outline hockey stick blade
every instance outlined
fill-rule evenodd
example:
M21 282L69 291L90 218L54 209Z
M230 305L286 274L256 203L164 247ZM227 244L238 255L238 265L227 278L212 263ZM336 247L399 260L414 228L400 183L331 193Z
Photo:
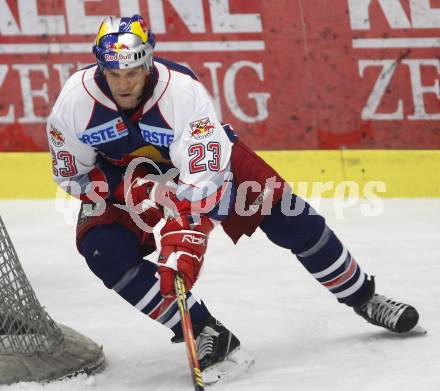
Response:
M175 285L176 299L180 313L182 330L187 351L188 360L195 391L204 391L204 385L196 350L196 345L189 311L187 307L186 294L183 278L176 274L174 284Z

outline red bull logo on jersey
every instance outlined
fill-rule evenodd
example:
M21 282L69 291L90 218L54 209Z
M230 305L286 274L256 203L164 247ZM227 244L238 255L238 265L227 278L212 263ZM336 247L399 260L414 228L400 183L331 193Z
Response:
M207 117L190 123L191 130L190 132L192 137L198 140L203 139L210 137L213 133L215 129L215 125L210 121L209 117Z
M65 139L61 132L55 128L51 125L51 128L49 132L50 137L52 144L56 147L62 147L65 143Z

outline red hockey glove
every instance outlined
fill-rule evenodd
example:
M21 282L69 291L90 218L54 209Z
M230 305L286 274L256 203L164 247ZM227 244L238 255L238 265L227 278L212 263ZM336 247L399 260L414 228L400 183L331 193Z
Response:
M161 251L159 257L159 267L158 272L160 276L160 291L163 297L168 298L175 296L174 281L176 271L183 277L186 290L190 290L196 281L198 277L203 264L205 252L207 248L208 234L214 226L206 219L203 224L197 226L196 229L183 229L189 226L186 222L186 218L182 218L180 222L184 222L183 226L173 219L168 221L161 231Z
M140 214L149 209L154 208L161 210L176 211L176 199L174 194L176 186L172 181L170 173L158 175L152 174L143 167L138 165L130 177L126 177L118 186L115 192L115 197L122 202L124 202L128 208L138 214Z

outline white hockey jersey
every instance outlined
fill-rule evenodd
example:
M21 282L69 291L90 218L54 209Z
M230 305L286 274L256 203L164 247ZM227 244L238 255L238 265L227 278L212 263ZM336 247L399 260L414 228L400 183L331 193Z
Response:
M95 65L79 71L72 75L65 84L54 106L47 125L47 133L53 160L54 180L72 195L82 197L92 189L92 180L101 179L109 185L109 195L120 180L125 167L135 158L142 157L150 159L163 169L174 167L179 170L177 193L178 198L194 202L214 196L231 181L230 166L231 149L235 136L228 126L223 127L218 119L208 93L188 68L163 59L155 59L155 63L150 94L141 109L140 118L133 123L123 111L119 111L113 99L103 76Z

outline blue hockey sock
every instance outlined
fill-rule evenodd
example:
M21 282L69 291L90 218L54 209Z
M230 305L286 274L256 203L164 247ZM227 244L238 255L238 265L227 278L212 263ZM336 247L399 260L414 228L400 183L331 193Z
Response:
M180 316L175 299L164 299L160 293L159 281L156 275L157 265L142 258L139 253L139 245L136 237L131 231L119 224L110 224L95 227L86 234L79 246L80 253L84 256L89 267L97 277L101 279L106 287L113 290L137 309L170 329L176 334L180 334ZM193 323L201 322L209 316L209 311L188 291L187 301Z
M372 295L371 290L375 288L355 260L333 232L328 228L323 217L319 215L308 203L295 195L292 195L291 208L292 211L297 203L301 205L300 211L294 215L288 215L282 212L281 203L275 206L260 226L272 242L284 248L291 250L306 269L312 274L314 278L335 295L337 300L350 306L355 306L360 304L367 298Z

